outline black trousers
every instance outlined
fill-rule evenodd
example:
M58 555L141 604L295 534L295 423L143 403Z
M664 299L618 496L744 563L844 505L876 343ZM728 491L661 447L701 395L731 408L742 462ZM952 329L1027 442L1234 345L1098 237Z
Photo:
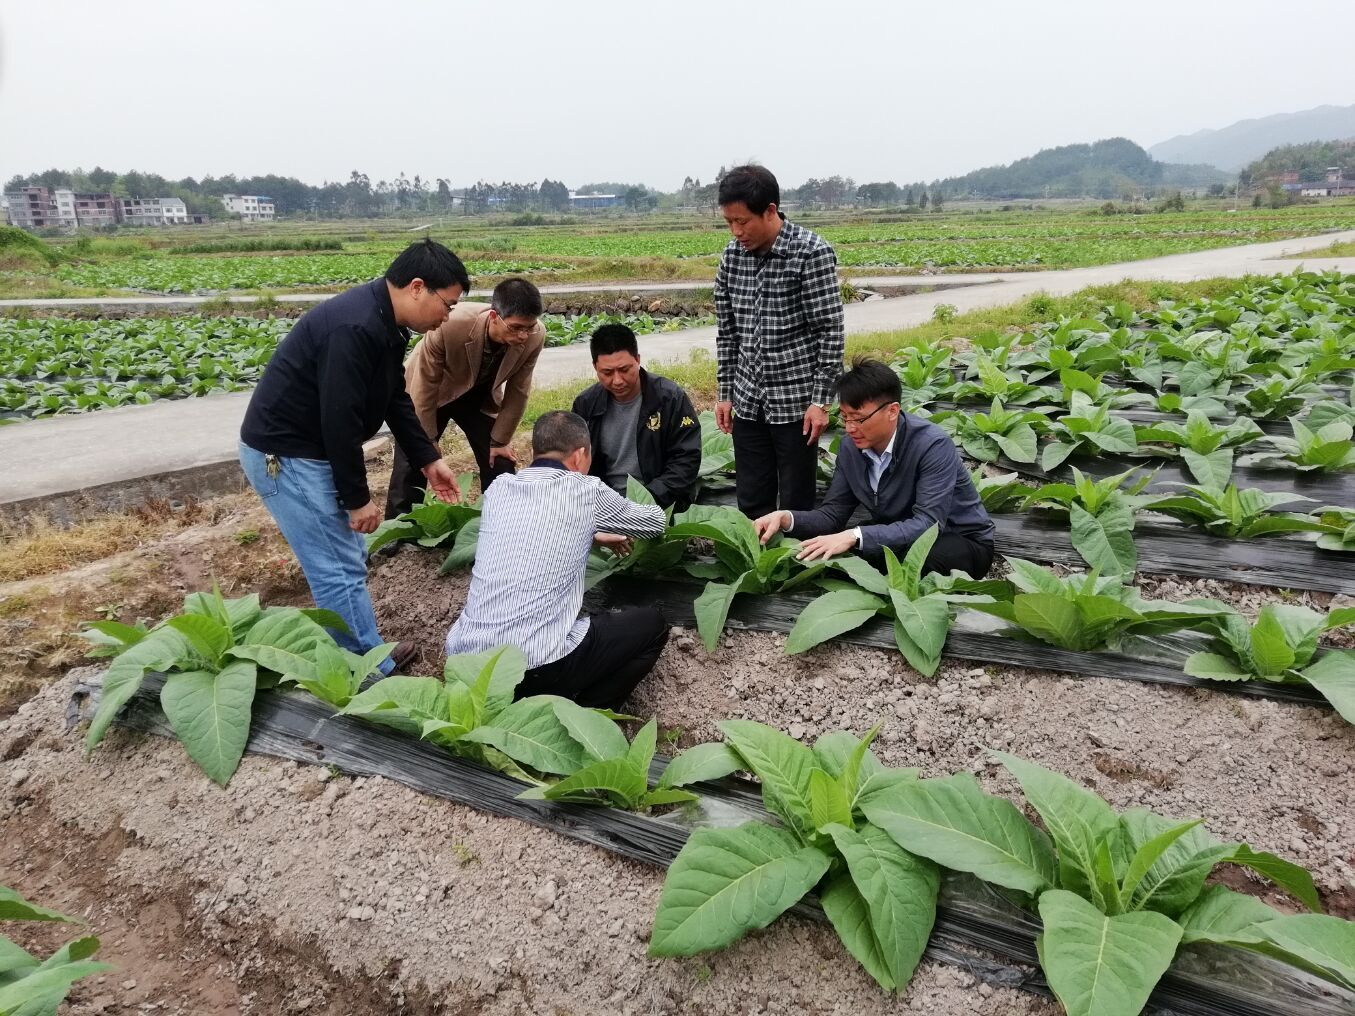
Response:
M516 693L516 699L539 694L553 694L568 698L585 707L619 710L630 693L651 670L668 640L669 625L655 608L628 608L619 612L591 616L589 632L573 651L559 660L528 670Z
M746 420L735 416L732 433L736 465L736 493L738 508L746 515L754 519L778 509L809 510L815 506L816 489L817 445L806 443L802 420L784 424L771 424L762 419Z
M923 572L946 575L955 570L963 571L974 579L981 579L986 576L992 565L994 550L992 545L976 541L962 535L947 533L938 536L923 565ZM884 566L884 557L882 551L866 555L876 566ZM897 555L902 561L903 554Z
M497 459L491 464L489 456L494 419L480 410L489 389L484 386L470 390L457 399L438 408L436 416L437 433L434 440L439 441L449 422L455 422L465 436L476 460L482 493L497 476L516 471L515 466L507 459ZM390 519L406 512L423 500L426 482L420 470L414 469L397 442L384 517Z

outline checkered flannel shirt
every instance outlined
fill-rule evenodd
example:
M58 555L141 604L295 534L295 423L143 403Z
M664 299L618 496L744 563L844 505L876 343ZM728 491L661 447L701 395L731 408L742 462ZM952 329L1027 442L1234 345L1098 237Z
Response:
M843 308L833 248L815 233L785 220L766 254L751 253L732 240L723 252L714 287L717 322L717 376L719 400L732 402L736 416L781 424L800 421L811 403L823 405L830 401L832 386L842 372L845 343Z

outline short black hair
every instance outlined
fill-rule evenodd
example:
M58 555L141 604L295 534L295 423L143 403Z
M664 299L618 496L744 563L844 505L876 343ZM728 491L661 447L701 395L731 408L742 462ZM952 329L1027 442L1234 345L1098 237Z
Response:
M585 421L572 411L554 410L545 413L537 419L532 431L532 447L535 458L550 454L566 456L581 448L591 448L590 432Z
M868 402L877 401L886 404L901 401L901 382L894 370L881 360L864 356L854 359L851 368L842 374L836 382L835 390L842 405L857 408Z
M600 356L620 352L628 352L638 359L639 355L637 338L633 330L624 324L610 323L601 326L594 332L590 340L590 351L592 360L595 364Z
M410 244L392 263L385 274L385 280L398 289L404 289L416 278L421 279L426 287L435 290L444 289L454 284L460 285L464 294L471 289L471 281L465 265L451 250L430 238Z
M719 180L717 204L723 206L741 201L754 215L762 215L772 203L780 206L779 185L774 175L764 167L757 165L743 165L730 170Z
M520 317L539 318L543 312L543 301L539 289L526 278L514 277L505 279L496 285L492 293L491 304L500 318Z

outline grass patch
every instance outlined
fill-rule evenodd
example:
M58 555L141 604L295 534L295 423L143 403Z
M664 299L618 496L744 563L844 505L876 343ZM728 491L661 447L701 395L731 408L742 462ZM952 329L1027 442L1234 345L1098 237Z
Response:
M1316 250L1312 250L1297 254L1284 255L1284 259L1301 261L1309 259L1320 258L1355 257L1355 240L1345 242L1335 242L1328 247Z

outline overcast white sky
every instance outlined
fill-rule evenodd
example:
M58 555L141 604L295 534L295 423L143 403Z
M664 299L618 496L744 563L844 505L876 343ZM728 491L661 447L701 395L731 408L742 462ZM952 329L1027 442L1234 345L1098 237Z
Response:
M792 187L810 176L850 175L859 182L928 180L1010 160L1056 145L1125 135L1146 147L1174 135L1263 115L1355 101L1355 5L1349 0L1312 0L1283 6L1257 0L1108 3L1043 0L906 3L868 0L769 3L740 0L466 0L385 2L283 0L193 4L163 0L0 0L0 179L53 167L140 169L169 177L278 172L315 184L364 170L374 182L404 172L466 185L477 180L635 181L674 190L687 174L709 181L719 165L756 158Z

